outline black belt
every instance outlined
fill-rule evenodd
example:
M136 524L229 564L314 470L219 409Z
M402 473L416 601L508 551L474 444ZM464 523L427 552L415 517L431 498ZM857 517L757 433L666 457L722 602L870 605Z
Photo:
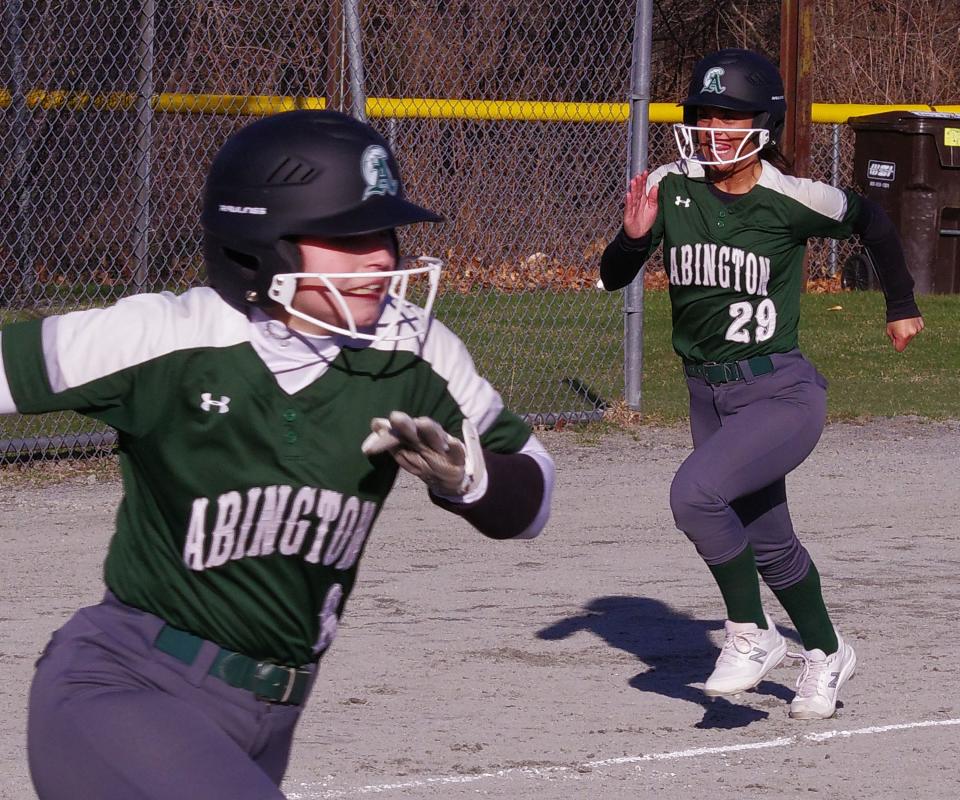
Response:
M771 358L765 355L754 357L740 361L724 362L684 363L684 369L686 376L702 378L711 384L716 385L745 380L748 376L744 372L742 365L746 365L753 377L773 372L775 368Z
M304 701L309 683L311 671L301 668L288 667L268 662L259 662L243 654L220 648L209 670L209 674L235 687L251 691L259 699L275 703L297 705ZM204 640L192 634L166 625L161 630L154 643L155 647L188 665L193 663L199 653Z

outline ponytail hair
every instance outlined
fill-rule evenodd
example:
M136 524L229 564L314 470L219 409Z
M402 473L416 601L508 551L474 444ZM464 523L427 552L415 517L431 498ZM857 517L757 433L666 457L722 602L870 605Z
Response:
M783 154L778 145L774 144L769 144L762 149L757 156L761 159L767 161L772 165L785 174L793 175L794 163Z

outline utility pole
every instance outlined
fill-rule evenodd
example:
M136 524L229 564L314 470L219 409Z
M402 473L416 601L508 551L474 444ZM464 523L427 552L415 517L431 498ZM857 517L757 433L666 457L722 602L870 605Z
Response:
M781 9L781 36L780 67L785 87L787 107L786 123L781 150L787 158L793 162L795 175L809 178L811 161L810 157L812 88L813 36L813 0L784 0Z
M783 140L781 144L781 151L792 164L794 175L809 178L811 162L811 133L812 129L811 108L813 100L812 85L813 41L813 0L783 0L781 8L781 35L780 68L784 83L787 108ZM806 252L803 265L803 285L805 290L809 275L809 251Z

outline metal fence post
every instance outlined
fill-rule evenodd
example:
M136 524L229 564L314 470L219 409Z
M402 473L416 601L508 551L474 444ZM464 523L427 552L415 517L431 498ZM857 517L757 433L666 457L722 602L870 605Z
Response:
M359 15L359 0L347 0L344 9L346 28L346 42L348 57L348 67L352 115L361 120L367 121L366 107L365 81L362 50L362 34Z
M839 187L840 167L840 125L835 122L832 126L831 165L831 185L835 187ZM829 243L828 273L831 278L837 274L838 246L838 240L830 238Z
M146 288L149 275L149 251L152 141L153 121L152 97L154 92L154 80L153 76L155 31L154 26L155 5L153 0L141 0L138 11L138 39L137 43L138 57L136 77L137 87L137 97L135 107L135 177L134 184L136 215L132 233L133 237L134 281L137 291L142 291Z
M11 129L14 144L13 167L13 195L15 206L15 216L13 220L10 242L12 260L20 276L20 280L11 293L4 291L0 302L5 304L15 298L27 306L31 303L36 277L32 258L33 236L30 230L30 214L32 203L31 170L30 157L31 145L27 130L29 117L26 101L26 73L23 60L24 54L23 11L21 0L9 0L7 7L7 38L12 56L11 77L11 108L13 117Z
M628 179L647 168L647 162L650 90L650 66L652 47L652 0L637 0L633 39L630 102L630 143ZM643 361L643 271L624 292L624 323L625 341L624 352L625 398L630 409L641 410Z

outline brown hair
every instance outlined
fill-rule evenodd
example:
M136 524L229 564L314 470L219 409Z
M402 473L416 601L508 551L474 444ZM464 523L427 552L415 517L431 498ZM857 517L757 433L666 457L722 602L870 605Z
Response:
M759 158L768 162L785 174L792 175L794 166L792 161L784 155L777 145L771 144L764 147L759 153Z

